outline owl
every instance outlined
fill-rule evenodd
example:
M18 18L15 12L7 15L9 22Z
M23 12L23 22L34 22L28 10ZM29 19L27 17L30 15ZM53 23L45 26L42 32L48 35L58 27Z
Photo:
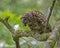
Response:
M47 32L51 32L51 28L49 23L47 27L46 26L46 20L47 22L46 16L43 16L45 15L40 12L41 11L34 10L32 11L26 12L22 17L21 19L23 23L25 26L28 25L30 27L31 31L39 31L39 33L43 33L45 28L46 27L46 33Z

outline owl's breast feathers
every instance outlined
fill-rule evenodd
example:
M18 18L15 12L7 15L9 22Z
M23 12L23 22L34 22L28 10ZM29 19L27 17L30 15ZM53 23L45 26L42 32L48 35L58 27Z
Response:
M41 12L34 10L35 11L30 11L24 14L21 19L22 19L22 21L25 26L27 25L32 29L30 30L35 30L33 29L38 30L44 30L46 22L46 16L44 16ZM51 29L50 25L49 24L47 27L47 29L50 33Z

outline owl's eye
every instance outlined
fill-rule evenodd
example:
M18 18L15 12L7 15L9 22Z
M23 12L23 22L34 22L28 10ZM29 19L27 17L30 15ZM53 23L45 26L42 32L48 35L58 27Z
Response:
M47 29L50 31L52 31L50 27L48 25Z

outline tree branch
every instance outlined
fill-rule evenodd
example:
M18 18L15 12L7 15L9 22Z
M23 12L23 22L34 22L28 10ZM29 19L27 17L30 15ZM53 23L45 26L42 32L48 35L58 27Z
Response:
M16 48L20 48L19 43L19 37L18 39L15 35L14 37L14 33L15 31L8 22L9 16L8 16L4 19L0 18L0 22L2 22L9 30L12 34L12 36L16 44Z
M0 17L0 20L9 30L12 34L12 35L15 39L16 36L16 38L23 37L32 37L38 40L45 40L49 37L51 33L45 33L40 35L39 33L30 31L25 31L19 30L15 31L8 22L9 17L4 18L6 19L1 19Z
M8 28L11 33L14 33L14 29L10 26L12 25L9 25L8 21L9 17L8 15L5 19L0 18L0 22L1 22Z
M49 20L51 16L53 10L56 0L53 0L52 6L51 6L50 10L46 23L44 31L45 33L46 31L47 26L49 26Z
M8 23L8 22L7 22L9 18L2 19L0 18L0 20L11 31L13 39L15 41L16 44L16 48L20 48L20 46L19 46L19 37L32 37L35 38L36 40L38 40L38 41L46 41L47 43L45 44L45 48L49 48L49 47L52 48L57 40L57 39L59 37L59 33L58 31L60 27L60 24L58 26L55 27L55 29L52 31L52 33L44 33L44 34L40 34L36 32L32 32L32 31L23 31L23 30L17 30L16 32ZM13 33L12 32L13 32ZM50 36L51 35L51 36ZM49 36L50 36L50 37ZM48 37L49 37L49 38ZM48 39L48 40L47 39ZM47 41L46 40L47 40ZM47 45L48 44L48 45Z
M60 30L59 32L60 26L60 24L56 25L54 29L51 34L51 35L46 42L44 48L53 48L56 42L57 41L58 41L60 34Z
M57 44L58 48L60 48L60 37L57 42Z
M47 26L49 22L49 20L50 18L54 7L56 0L53 0L52 7L51 5L49 16L48 14L47 22Z
M20 48L19 42L19 38L15 36L13 36L13 40L15 41L16 47L16 48Z
M28 31L19 30L15 32L15 36L20 37L32 37L39 41L46 41L51 34L52 33L46 33L40 34L36 32Z
M19 43L19 37L32 37L36 39L37 40L42 41L46 41L47 39L51 34L52 33L48 33L42 34L40 35L39 33L30 31L25 31L19 30L15 31L8 22L9 17L7 17L4 19L0 18L0 22L4 24L9 30L12 34L13 40L14 40L16 44L16 48L20 48Z

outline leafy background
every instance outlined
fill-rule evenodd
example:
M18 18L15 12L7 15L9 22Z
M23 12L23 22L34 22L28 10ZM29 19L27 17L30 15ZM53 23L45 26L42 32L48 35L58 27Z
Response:
M27 26L25 27L25 26L23 26L23 24L22 24L21 19L20 19L23 14L28 11L30 11L30 10L37 10L41 12L46 16L48 17L48 15L50 10L49 10L52 4L52 2L53 0L0 0L0 16L1 18L5 18L6 16L10 16L10 19L9 19L9 24L11 24L12 27L14 27L14 25L18 24L20 26L20 29L22 29L22 30L29 30L29 27ZM8 46L8 48L10 47L11 48L14 47L15 48L15 44L13 40L11 34L8 29L2 23L0 23L0 46L3 48L4 47L5 48L5 46ZM26 38L26 37L24 37L26 39L20 38L21 46L22 46L22 48L29 48L30 47L30 48L42 48L43 46L42 44L43 44L43 42L42 43L39 43L40 42L32 38ZM51 25L52 29L54 28L55 25L56 25L56 23L58 23L60 19L60 16L59 15L60 15L60 0L57 0L51 18L50 18L50 25ZM56 44L54 48L57 48L57 45ZM34 42L32 42L33 40ZM29 41L27 42L27 41ZM32 43L31 42L32 42ZM57 44L57 43L56 43ZM31 46L31 47L30 46Z

